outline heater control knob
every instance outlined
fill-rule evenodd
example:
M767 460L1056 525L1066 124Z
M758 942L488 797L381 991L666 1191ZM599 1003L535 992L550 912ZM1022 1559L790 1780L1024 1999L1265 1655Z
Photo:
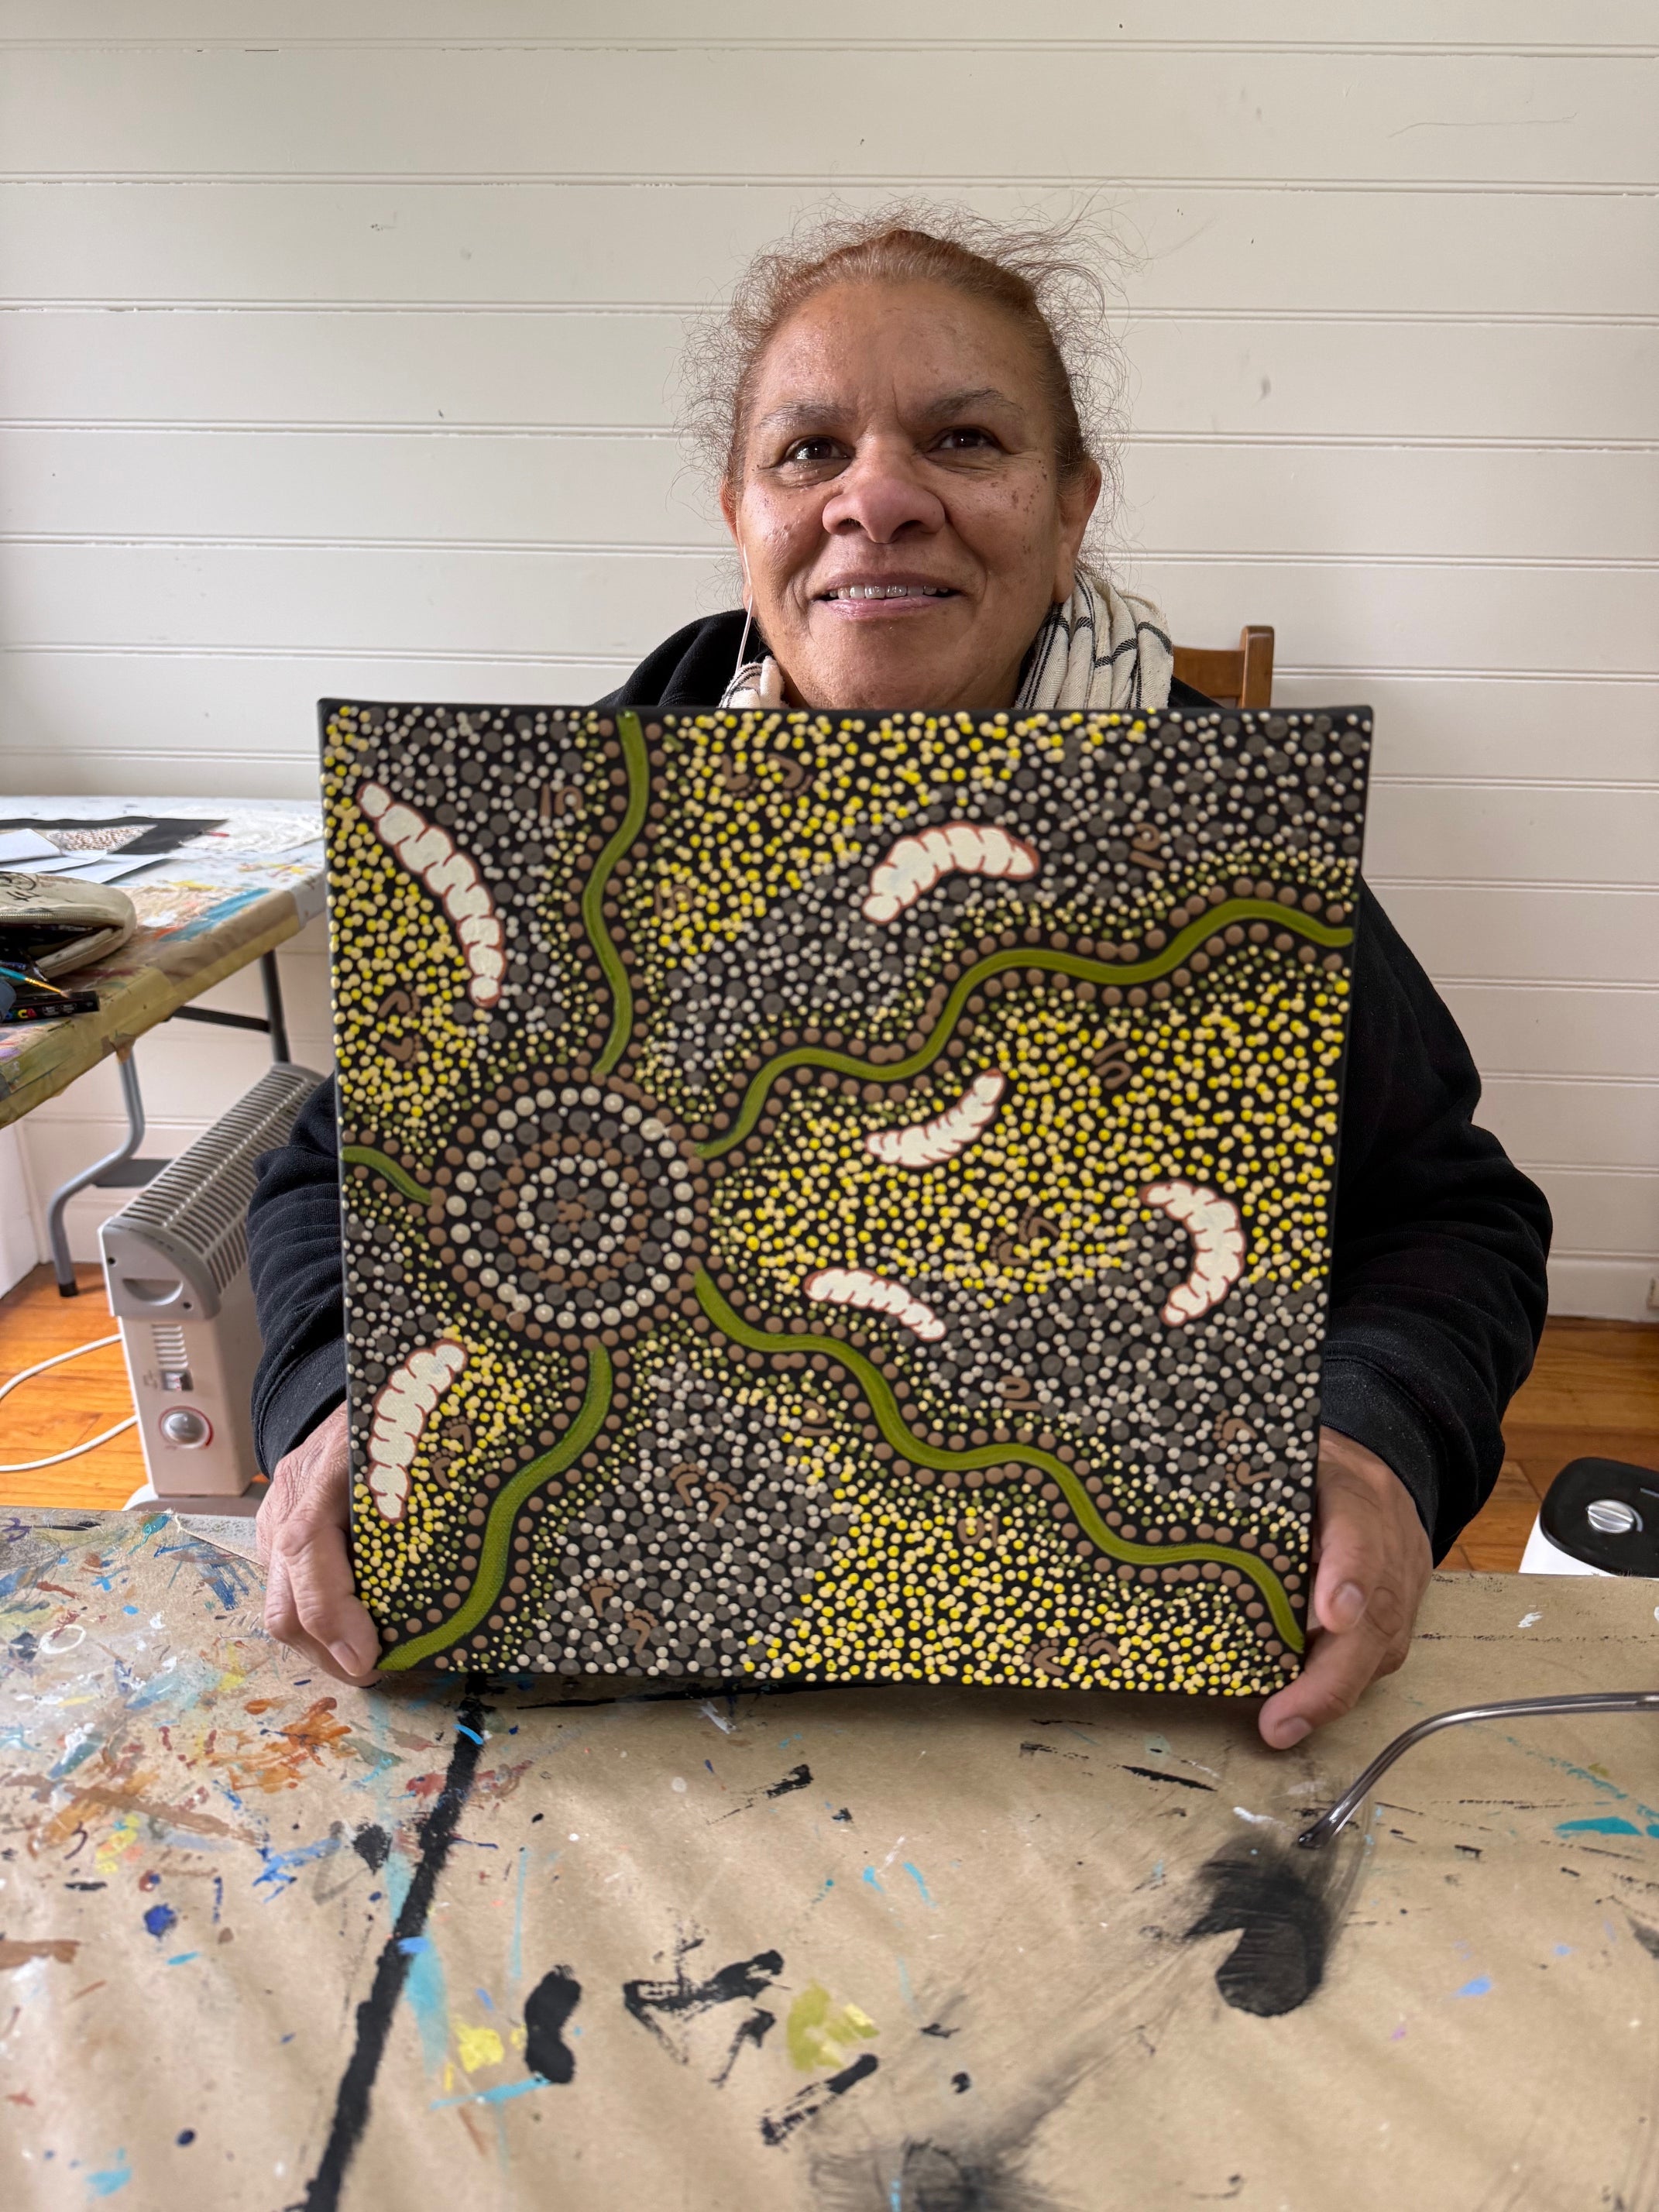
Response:
M204 1414L196 1410L185 1407L171 1409L161 1417L159 1425L161 1434L169 1443L184 1448L198 1447L208 1443L212 1433L210 1423Z

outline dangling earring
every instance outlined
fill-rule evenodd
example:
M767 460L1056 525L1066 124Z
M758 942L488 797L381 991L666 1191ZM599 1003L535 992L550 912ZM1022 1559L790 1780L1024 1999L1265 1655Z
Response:
M763 657L754 684L742 685L741 681L745 667L744 653L753 620L752 609L753 592L746 550L739 540L739 550L744 572L745 617L732 682L720 702L722 707L740 708L781 708L785 704L781 672L775 659L769 655Z

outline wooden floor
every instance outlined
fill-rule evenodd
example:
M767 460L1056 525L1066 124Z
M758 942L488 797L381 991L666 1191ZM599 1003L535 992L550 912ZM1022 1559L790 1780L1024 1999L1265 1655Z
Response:
M1492 1498L1445 1563L1448 1566L1489 1571L1515 1571L1542 1495L1559 1468L1577 1455L1599 1455L1659 1468L1659 1326L1563 1319L1550 1322L1533 1374L1512 1405L1505 1426L1507 1456ZM0 1403L0 1467L40 1458L77 1444L131 1414L132 1407L118 1343L41 1374ZM0 1382L53 1353L114 1333L97 1268L78 1270L83 1294L71 1301L59 1297L49 1270L42 1266L0 1301ZM84 1455L28 1474L0 1474L0 1504L118 1508L145 1478L137 1431L130 1430Z

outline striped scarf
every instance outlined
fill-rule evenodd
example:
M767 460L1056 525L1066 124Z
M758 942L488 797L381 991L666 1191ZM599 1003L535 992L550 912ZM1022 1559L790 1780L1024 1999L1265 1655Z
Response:
M1121 592L1103 575L1079 566L1068 601L1051 608L1029 654L1015 706L1025 711L1063 711L1079 708L1158 709L1167 705L1173 672L1172 647L1160 611L1148 599ZM781 708L786 704L781 672L775 658L764 655L739 665L719 703L723 708Z

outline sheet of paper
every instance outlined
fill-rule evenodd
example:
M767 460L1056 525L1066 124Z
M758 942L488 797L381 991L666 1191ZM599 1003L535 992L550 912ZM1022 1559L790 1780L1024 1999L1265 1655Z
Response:
M62 857L58 848L38 832L26 829L0 830L0 867L39 871L38 864L43 861L55 861Z

